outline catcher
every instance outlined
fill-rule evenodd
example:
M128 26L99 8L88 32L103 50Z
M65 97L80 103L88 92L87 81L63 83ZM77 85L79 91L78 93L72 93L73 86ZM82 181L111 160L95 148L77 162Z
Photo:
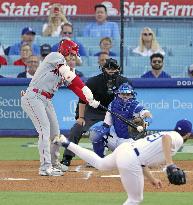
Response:
M107 111L105 117L104 122L100 122L92 126L89 131L91 141L93 145L93 149L100 157L104 157L104 150L107 146L109 150L113 151L117 146L126 141L132 141L140 138L145 136L145 131L141 133L133 129L124 122L119 119L114 115ZM127 83L123 83L116 92L115 99L111 102L108 109L120 115L129 120L133 120L135 124L142 126L145 128L147 127L146 119L152 117L151 113L141 105L139 103L136 99L136 93L131 85Z
M185 119L184 119L177 122L173 131L161 132L151 135L149 135L136 141L130 142L125 142L118 146L112 153L107 156L103 158L100 157L93 152L87 149L81 147L71 142L69 142L67 138L63 136L58 140L54 142L68 149L73 152L82 159L89 163L96 168L103 171L111 171L117 169L121 177L121 181L126 192L128 196L127 200L122 205L139 205L143 201L144 179L144 175L150 181L152 185L158 188L162 187L162 183L159 179L155 178L147 167L159 165L165 163L166 165L166 172L169 180L171 184L177 185L181 185L186 184L186 176L183 170L182 170L175 165L172 158L183 144L183 142L192 137L193 137L192 123Z

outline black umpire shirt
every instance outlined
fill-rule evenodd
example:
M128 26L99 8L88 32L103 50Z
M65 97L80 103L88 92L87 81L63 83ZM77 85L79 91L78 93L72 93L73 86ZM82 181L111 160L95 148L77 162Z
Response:
M100 101L100 105L101 104L106 107L107 107L114 98L115 97L115 93L112 91L116 91L122 83L126 83L127 81L130 85L131 83L131 81L127 78L120 75L117 75L115 79L110 84L114 84L109 86L109 80L107 78L104 73L102 73L98 75L90 78L87 80L86 84L91 90L93 94L95 100ZM88 105L86 105L85 112L85 116L89 117L90 115L99 114L105 115L105 113L107 112L100 108L96 108L96 109ZM81 103L85 104L85 102L80 99L79 98L79 103ZM78 115L78 108L76 114Z

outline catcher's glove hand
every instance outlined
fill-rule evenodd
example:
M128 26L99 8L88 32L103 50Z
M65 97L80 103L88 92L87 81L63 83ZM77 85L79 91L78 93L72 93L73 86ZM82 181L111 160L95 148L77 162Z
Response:
M135 129L130 126L128 126L128 130L130 137L131 135L134 140L136 140L142 138L144 138L146 134L146 124L144 120L145 119L143 119L140 117L136 117L132 119L132 122L138 126L142 126L144 129L144 131L140 133Z
M174 164L167 166L166 171L168 178L168 179L171 184L178 185L186 184L186 176L184 172L184 171L179 168Z

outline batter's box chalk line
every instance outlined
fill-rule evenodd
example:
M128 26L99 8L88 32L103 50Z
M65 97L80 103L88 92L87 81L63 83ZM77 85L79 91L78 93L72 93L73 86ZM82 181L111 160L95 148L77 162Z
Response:
M76 168L68 171L69 172L76 172L81 173L85 176L80 179L83 179L87 180L92 176L93 172L94 171L86 171L81 169L85 167L82 165L78 165L80 166L76 166Z
M20 178L0 178L0 181L27 181L32 179Z
M99 177L104 178L120 178L120 175L102 175ZM164 173L164 171L158 171L154 170L156 171L149 171L152 173ZM185 173L193 173L193 171L186 171L184 170Z

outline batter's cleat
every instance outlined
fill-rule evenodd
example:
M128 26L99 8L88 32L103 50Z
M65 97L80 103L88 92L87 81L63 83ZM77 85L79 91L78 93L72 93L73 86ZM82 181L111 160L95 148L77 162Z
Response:
M54 168L61 170L63 172L69 171L68 170L68 166L64 164L58 163L55 165L53 165L53 169Z
M52 167L45 170L41 170L40 168L39 172L39 175L44 176L63 176L63 172L59 169Z

